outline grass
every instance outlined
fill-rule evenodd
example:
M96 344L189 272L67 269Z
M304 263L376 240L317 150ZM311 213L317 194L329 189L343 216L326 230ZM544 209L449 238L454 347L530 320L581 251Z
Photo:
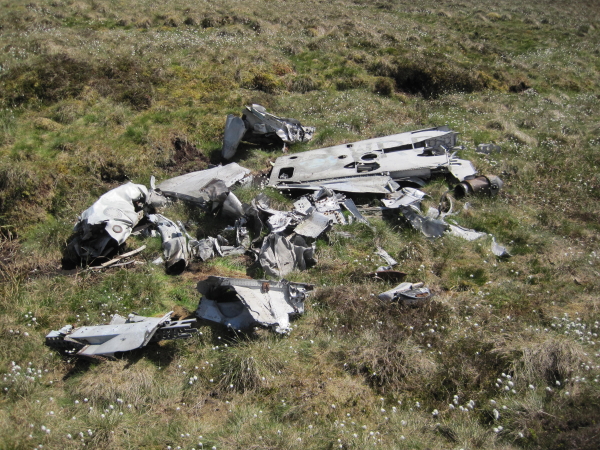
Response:
M410 2L404 0L311 2L183 2L38 0L27 4L4 0L0 9L0 268L0 335L5 339L0 354L0 448L8 448L208 448L596 448L599 408L598 298L600 262L598 212L600 151L600 68L598 6L586 0L525 4L516 1ZM397 218L369 217L371 228L357 222L342 229L352 237L332 233L317 241L318 264L289 278L318 285L289 336L274 336L265 329L238 334L203 321L192 340L156 343L114 361L95 363L62 358L42 345L46 333L65 324L100 324L114 314L194 311L199 299L194 285L207 275L245 277L249 261L238 256L194 264L180 276L169 276L150 262L162 254L158 239L131 237L127 248L148 245L135 268L66 274L58 269L65 242L78 215L106 191L128 180L148 185L151 174L161 180L218 163L225 116L257 102L275 114L318 127L313 141L291 147L292 152L445 124L460 133L461 157L472 160L481 174L496 174L506 182L498 198L472 197L455 201L455 223L494 235L514 256L502 260L491 254L490 239L468 242L449 236L430 242ZM436 296L425 308L409 308L379 302L377 294L394 286L363 277L384 262L373 253L378 245L388 251L411 282L423 281ZM185 222L190 233L201 238L221 231L224 221L178 202L164 213ZM234 160L256 173L267 171L280 150L255 145L241 148ZM453 182L438 178L426 186L425 206L434 206ZM293 198L266 189L274 208L289 209ZM478 143L498 143L502 152L484 156L474 151ZM246 187L236 193L246 203L261 191ZM356 204L378 204L365 195Z

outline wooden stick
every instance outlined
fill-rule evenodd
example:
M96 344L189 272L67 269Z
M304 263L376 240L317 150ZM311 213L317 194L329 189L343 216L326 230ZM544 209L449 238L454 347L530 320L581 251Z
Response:
M146 245L143 245L137 249L124 254L120 255L113 259L104 263L99 266L91 268L92 269L103 268L110 266L114 264L122 259L138 254L146 248Z

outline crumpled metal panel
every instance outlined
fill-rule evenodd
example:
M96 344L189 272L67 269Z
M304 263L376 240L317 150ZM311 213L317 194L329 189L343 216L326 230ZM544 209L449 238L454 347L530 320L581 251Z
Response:
M172 311L160 318L139 316L131 313L127 319L115 313L109 325L75 327L69 326L64 327L60 330L50 332L46 337L46 345L59 349L65 349L74 348L78 350L76 355L91 357L99 356L112 357L117 352L129 351L146 346L149 342L164 339L189 338L196 330L190 326L196 319L191 319L179 321L170 321Z
M190 250L193 255L203 261L206 261L211 258L218 254L222 255L219 244L216 238L210 237L200 240L190 240Z
M260 211L273 215L279 213L280 211L270 208L270 199L262 192L256 196L252 201L252 205L256 207Z
M448 167L449 172L458 180L460 181L464 180L468 177L474 176L477 172L471 161L454 158L454 154L449 160Z
M267 113L264 107L255 103L245 109L243 118L255 134L264 134L275 133L284 143L306 142L313 138L315 127L304 127L296 119L283 118Z
M398 301L406 305L410 305L414 306L423 304L430 299L432 295L429 289L423 286L423 283L416 283L404 282L394 288L378 295L379 299L386 301Z
M241 301L233 302L219 302L202 296L201 302L196 311L196 315L200 318L214 322L219 323L235 330L242 330L251 327L255 321L248 309Z
M238 146L247 130L243 120L235 115L228 115L226 121L222 151L222 155L224 159L229 160L235 155Z
M246 218L243 217L237 220L236 219L234 226L227 226L223 231L223 235L227 238L228 242L223 245L229 245L234 242L236 247L250 248L250 238L248 230L246 227L247 222Z
M188 264L189 254L188 243L186 237L175 223L169 219L159 214L148 215L148 220L157 227L162 239L162 243L165 261L165 266L168 273L179 273L183 271Z
M329 196L324 196L318 200L314 202L317 212L337 211L341 210L337 198L333 195L327 195Z
M231 163L224 166L220 166L200 171L193 172L166 180L160 183L158 187L166 196L181 199L204 206L214 201L224 202L231 187L245 178L250 174L250 170L242 167L235 163ZM212 182L219 180L223 183L219 186Z
M346 198L342 204L344 205L344 206L351 214L357 221L363 223L367 225L370 225L367 219L364 218L356 206L353 200L349 198L347 198L347 200Z
M129 182L104 194L89 208L83 212L74 228L75 235L73 240L69 243L68 251L84 261L89 261L101 257L106 257L124 243L143 216L143 207L149 195L148 189L143 185Z
M312 182L285 183L278 186L279 188L290 189L310 190L317 191L324 187L328 188L335 191L353 193L391 194L400 187L389 175L374 175L372 176L361 176L340 178L333 180L320 180Z
M267 275L280 279L295 269L306 270L307 265L316 262L315 255L315 247L307 245L305 241L299 236L291 236L287 238L276 233L273 233L264 238L262 246L259 253L259 261L260 265Z
M428 218L420 214L417 208L411 205L409 206L400 206L399 208L402 213L415 229L421 231L426 237L435 238L441 237L444 233L448 226L448 224L441 220Z
M333 221L326 215L317 211L313 211L309 216L294 229L294 232L300 235L305 237L316 238L330 227Z
M382 199L382 203L388 208L397 208L401 206L415 205L419 204L426 195L425 193L415 188L405 187L396 193L395 198L387 199Z
M398 264L396 260L391 257L385 250L378 246L375 253L376 254L381 257L388 263L390 267L392 267Z
M267 224L271 233L276 233L284 231L291 223L293 218L291 214L287 212L277 211L276 213L270 216L267 220Z
M315 189L315 186L326 186L342 192L355 192L386 193L393 192L388 185L390 179L396 181L418 178L427 179L434 173L451 173L460 181L477 173L470 161L458 159L451 152L455 147L457 134L445 127L439 127L382 137L279 157L275 162L269 181L269 186L288 189ZM370 177L378 177L370 181Z
M313 196L314 205L316 209L316 211L321 213L328 217L333 224L339 224L344 225L347 223L339 204L346 198L341 194L337 194L333 191L327 188L323 188L316 192Z
M457 225L449 224L449 228L446 232L451 235L455 236L460 237L466 240L471 241L487 236L487 233L479 232L472 229L468 229Z
M278 282L274 281L239 279L212 276L198 283L198 290L202 295L196 314L200 318L223 324L236 330L246 329L257 324L270 327L279 333L285 333L290 331L290 316L304 313L304 300L313 286L300 283L294 283L283 280Z
M241 218L244 214L243 206L240 200L233 194L234 193L230 191L223 203L222 214L226 216L232 218L237 219Z
M273 137L289 144L297 142L308 142L313 136L316 128L302 126L298 120L278 117L267 112L263 106L256 104L244 108L242 119L230 114L226 120L225 131L222 152L223 158L228 160L233 157L241 140L256 137L263 137L268 138Z
M348 223L347 222L341 210L336 210L338 211L324 211L323 214L328 217L331 221L331 222L335 224L345 225Z

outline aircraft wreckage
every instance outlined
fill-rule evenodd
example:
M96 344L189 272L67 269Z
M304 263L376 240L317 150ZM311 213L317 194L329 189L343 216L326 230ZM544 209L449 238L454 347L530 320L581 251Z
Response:
M424 185L429 178L436 174L452 175L459 183L454 190L456 198L478 193L497 195L503 182L496 176L479 176L470 161L456 158L457 133L446 127L436 127L350 143L279 157L274 163L267 186L285 190L302 189L314 192L297 200L292 211L275 211L268 206L268 198L262 193L249 204L242 204L232 191L236 186L249 184L253 178L249 170L234 163L185 174L163 181L156 187L152 178L150 191L145 186L128 183L106 193L80 216L64 259L76 263L105 259L119 248L141 222L158 230L163 240L164 260L168 272L178 273L185 269L190 258L195 257L203 261L216 255L251 253L269 276L280 278L296 268L302 270L315 262L313 246L303 239L315 239L333 224L348 223L340 206L349 211L351 218L369 224L352 200L338 192L380 194L386 209L397 209L413 227L429 237L441 237L445 232L471 240L487 235L444 222L444 217L451 212L431 211L425 216L420 213L420 202L426 194L414 188L400 186L408 184ZM160 214L155 214L155 209L166 204L166 197L184 200L209 212L218 213L235 221L235 225L222 233L233 235L233 240L220 236L197 240L188 235L182 223L176 224ZM247 109L258 117L274 119L256 104ZM264 239L260 236L265 224L271 233ZM509 255L496 249L495 254Z
M197 319L171 321L172 311L161 317L148 317L131 314L126 318L115 313L108 325L84 326L75 328L71 325L67 325L59 330L51 331L46 337L46 345L50 347L76 356L92 358L101 357L113 358L115 353L129 351L144 347L149 343L169 339L189 338L197 330L191 326Z
M284 152L287 144L298 142L308 142L313 136L316 128L302 126L298 120L294 119L278 117L268 113L264 107L258 104L254 104L245 108L241 118L234 115L228 115L226 121L222 151L222 156L225 160L229 160L235 155L238 146L242 140L250 141L254 141L261 138L277 142L283 142Z
M457 133L444 126L392 135L283 156L275 161L268 185L280 189L295 189L318 190L323 187L343 192L356 193L391 194L400 188L400 183L410 183L423 186L427 180L436 174L450 174L460 182L475 176L476 170L470 161L457 158L454 153L463 147L456 147Z
M225 325L235 330L247 329L255 325L269 326L279 333L285 333L290 331L290 317L304 313L304 300L314 286L307 284L290 282L285 280L275 281L228 278L224 277L210 276L205 280L198 283L197 289L202 295L196 314L198 317Z

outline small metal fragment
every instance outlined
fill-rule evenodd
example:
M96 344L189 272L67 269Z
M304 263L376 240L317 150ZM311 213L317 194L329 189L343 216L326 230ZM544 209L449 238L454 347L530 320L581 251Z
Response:
M400 282L406 278L407 274L403 272L398 271L387 268L379 268L374 272L369 273L366 275L374 279L387 281Z
M401 206L400 210L404 216L411 224L415 229L421 231L426 237L437 238L442 236L448 226L444 221L436 219L432 219L421 215L418 209L411 205L412 206Z
M401 206L416 205L420 204L421 200L427 195L418 189L408 187L402 189L393 195L392 199L382 199L383 204L388 208L397 208Z
M492 153L497 153L501 152L501 148L499 145L493 144L479 144L476 149L476 152L479 153L488 155Z
M470 229L465 228L457 225L449 224L446 233L455 236L460 237L466 240L471 241L487 236L487 233L480 232Z
M384 301L398 301L406 305L415 306L421 305L427 301L432 297L430 290L427 288L423 287L423 283L416 283L404 282L392 289L383 293L379 294L379 298Z
M496 243L495 238L492 239L492 244L491 249L493 254L499 257L506 257L511 256L507 249L503 246L501 245Z
M294 232L300 235L305 237L316 238L329 228L332 224L332 220L326 215L317 211L313 211L309 216L294 229Z
M369 225L369 223L362 215L356 206L353 200L349 198L346 198L343 203L344 207L348 210L357 221L363 223L367 225Z
M159 214L148 215L148 220L154 224L158 229L162 239L162 243L165 261L165 265L167 273L172 273L177 274L182 272L188 264L189 252L188 243L186 237L175 223L169 219Z
M398 264L397 261L392 258L385 250L378 246L376 252L374 253L378 255L381 257L392 267Z
M311 202L305 196L294 202L294 209L298 212L303 215L308 215L314 208Z

